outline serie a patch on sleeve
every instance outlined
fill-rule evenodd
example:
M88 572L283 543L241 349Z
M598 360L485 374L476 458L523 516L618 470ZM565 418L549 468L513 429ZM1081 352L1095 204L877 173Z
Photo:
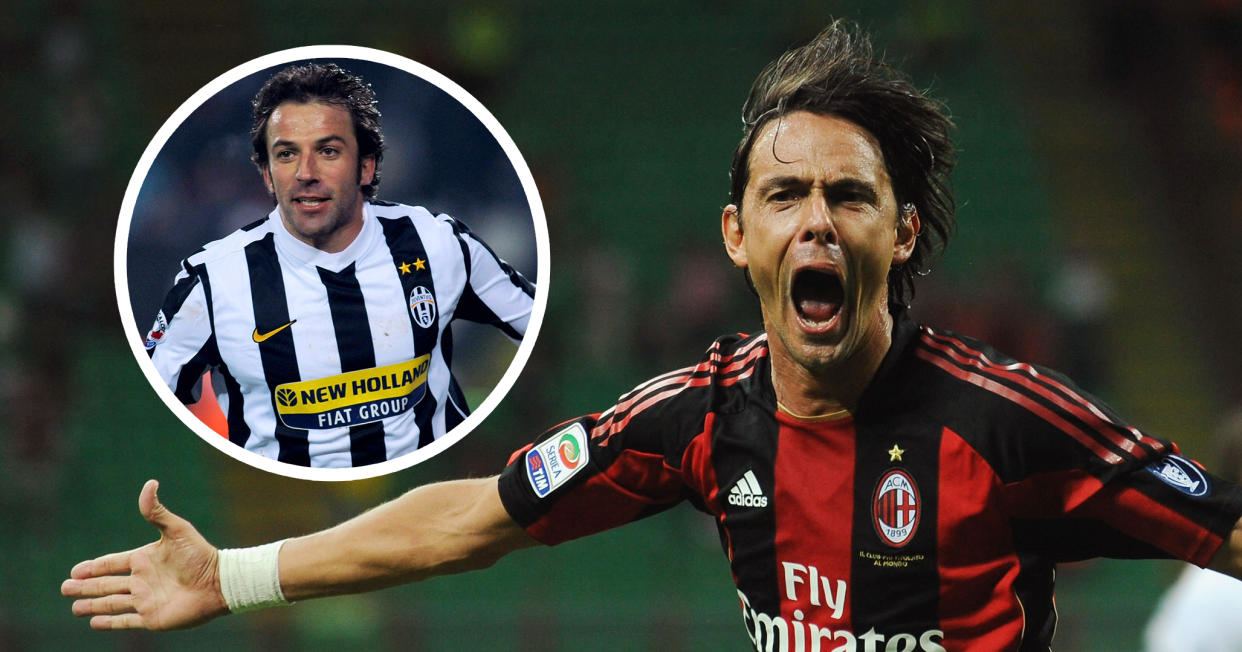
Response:
M164 336L168 328L168 323L166 318L162 309L157 314L156 318L145 340L144 345L145 349L149 351L155 348Z
M589 459L588 436L582 424L576 422L536 445L526 453L525 462L528 479L537 496L543 498L562 485L585 467Z

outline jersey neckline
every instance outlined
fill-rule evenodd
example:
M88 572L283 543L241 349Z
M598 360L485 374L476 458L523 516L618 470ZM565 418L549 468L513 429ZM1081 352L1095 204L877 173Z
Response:
M275 235L275 243L279 253L301 263L322 268L337 273L365 255L369 249L376 241L379 234L379 227L370 202L363 202L363 224L358 234L350 244L338 253L329 253L314 247L298 239L289 231L280 214L279 207L273 209L267 218L274 223L272 230Z

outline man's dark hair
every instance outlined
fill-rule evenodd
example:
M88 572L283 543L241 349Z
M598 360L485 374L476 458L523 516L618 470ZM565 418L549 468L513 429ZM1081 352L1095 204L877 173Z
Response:
M756 80L743 109L744 135L735 152L730 174L731 182L730 201L740 208L749 176L749 159L756 137L767 123L797 111L836 116L862 127L878 141L898 205L914 204L923 227L910 260L891 269L888 280L890 301L905 303L913 293L913 277L922 273L932 257L945 247L955 224L955 204L949 176L955 163L954 147L949 133L953 126L944 105L922 94L905 76L875 56L869 39L854 26L837 20L806 45L789 51L766 67Z
M340 106L350 112L359 149L359 167L363 158L372 157L375 162L375 171L372 183L362 186L362 193L370 199L375 197L380 180L380 164L382 160L384 145L377 102L373 90L359 77L332 63L321 64L312 62L287 67L274 74L258 92L252 102L253 116L251 135L253 148L252 161L262 170L268 165L268 155L265 137L266 128L272 112L283 102L309 103L320 102Z

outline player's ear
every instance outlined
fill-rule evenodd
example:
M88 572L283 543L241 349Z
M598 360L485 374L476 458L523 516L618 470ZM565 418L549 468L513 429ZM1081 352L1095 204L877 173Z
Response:
M728 204L722 212L722 232L726 250L730 258L737 267L744 268L748 267L748 259L743 245L744 231L739 209L736 205Z
M376 161L374 156L367 156L362 158L360 163L359 186L368 186L373 184L376 165Z
M898 212L896 230L896 238L894 244L893 261L895 265L904 263L908 261L914 250L921 227L921 223L917 207L911 203L904 203L899 207Z
M271 178L271 174L268 165L265 164L260 167L261 174L266 188L270 195L274 195L274 187Z

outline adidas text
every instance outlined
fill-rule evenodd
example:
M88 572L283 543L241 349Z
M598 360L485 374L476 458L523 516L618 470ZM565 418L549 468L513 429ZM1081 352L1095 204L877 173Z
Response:
M746 507L767 507L768 499L763 492L753 470L749 470L733 486L728 496L728 503L735 506Z
M729 504L742 507L766 507L768 504L768 498L765 496L744 495L730 494L728 497Z

